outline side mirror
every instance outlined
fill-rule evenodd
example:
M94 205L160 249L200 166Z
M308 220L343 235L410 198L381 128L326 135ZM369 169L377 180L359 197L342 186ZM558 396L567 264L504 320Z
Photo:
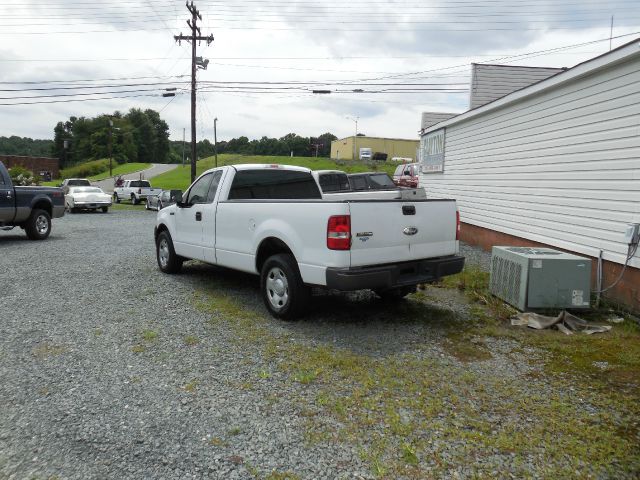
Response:
M175 193L172 198L176 203L177 204L182 202L183 194L181 191Z

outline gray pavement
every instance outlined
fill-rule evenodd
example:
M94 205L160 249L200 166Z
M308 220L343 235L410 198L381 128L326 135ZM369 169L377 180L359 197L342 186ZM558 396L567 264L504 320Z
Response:
M153 177L174 169L179 165L175 164L152 164L151 168L129 174L123 175L123 179L127 180L146 179L150 179ZM113 192L114 186L114 178L109 178L104 180L92 183L101 188L106 192L110 193Z

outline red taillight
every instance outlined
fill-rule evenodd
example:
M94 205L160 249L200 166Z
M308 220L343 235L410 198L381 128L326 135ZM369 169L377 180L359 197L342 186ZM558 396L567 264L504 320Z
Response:
M341 215L339 216L331 216L328 221L327 230L327 248L333 250L349 250L351 245L351 234L350 215Z
M456 211L456 240L459 240L460 238L460 216L459 211Z

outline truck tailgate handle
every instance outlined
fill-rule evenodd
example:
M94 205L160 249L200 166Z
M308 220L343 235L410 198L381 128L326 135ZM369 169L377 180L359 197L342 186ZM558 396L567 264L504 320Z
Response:
M415 206L411 205L403 205L402 208L403 215L415 215L416 211Z
M195 216L195 220L197 221L201 221L202 219L202 213L200 212L196 212Z

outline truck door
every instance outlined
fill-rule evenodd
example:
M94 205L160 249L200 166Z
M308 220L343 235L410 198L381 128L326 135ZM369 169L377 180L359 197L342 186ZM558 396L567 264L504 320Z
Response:
M0 170L0 223L6 222L10 222L14 219L15 213L15 200L14 195L15 195L12 184L4 177L2 172Z
M210 186L206 204L202 206L203 210L202 215L202 243L204 254L204 261L214 264L217 263L215 254L216 234L216 215L218 191L218 187L222 182L223 170L213 171L213 178Z
M203 215L207 202L209 189L213 178L213 173L208 173L197 180L190 188L187 193L184 202L185 206L176 208L175 217L175 230L174 247L177 254L194 259L204 260L204 252L202 244L203 224Z

